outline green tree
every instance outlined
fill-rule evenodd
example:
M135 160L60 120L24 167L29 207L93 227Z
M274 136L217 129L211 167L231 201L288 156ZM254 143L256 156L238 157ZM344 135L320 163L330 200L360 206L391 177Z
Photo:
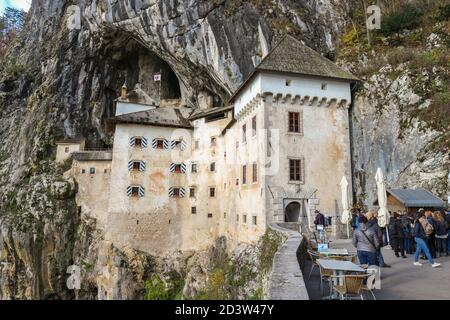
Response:
M4 12L0 17L0 58L2 58L5 52L23 26L24 21L25 17L25 11L9 7L7 7Z
M400 43L400 32L406 29L410 30L418 26L421 18L423 14L423 10L419 7L414 5L406 5L405 7L386 15L382 17L381 32L383 35L388 36L395 34L397 35L397 39Z

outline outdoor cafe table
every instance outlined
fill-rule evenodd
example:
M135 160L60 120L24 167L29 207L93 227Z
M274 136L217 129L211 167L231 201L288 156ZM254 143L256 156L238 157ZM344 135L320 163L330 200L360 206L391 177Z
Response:
M334 276L343 276L347 272L361 272L365 273L366 270L355 264L349 261L345 261L329 259L318 259L317 262L322 268L334 271L333 272ZM343 278L334 278L333 283L339 285L343 285ZM329 298L333 299L334 298L338 298L334 292Z
M344 248L340 249L336 249L330 248L331 249L319 250L319 252L320 254L327 255L344 256L349 255L349 254L348 250Z

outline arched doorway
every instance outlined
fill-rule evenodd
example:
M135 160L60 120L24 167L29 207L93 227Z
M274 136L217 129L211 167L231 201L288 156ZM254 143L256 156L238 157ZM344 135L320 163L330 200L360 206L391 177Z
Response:
M298 202L295 201L288 204L285 209L285 222L297 222L299 221L301 206L299 202Z

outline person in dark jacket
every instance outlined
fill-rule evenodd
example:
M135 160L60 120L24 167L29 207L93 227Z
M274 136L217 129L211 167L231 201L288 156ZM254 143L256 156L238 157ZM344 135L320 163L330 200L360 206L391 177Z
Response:
M379 239L374 228L367 229L367 225L368 221L366 217L362 216L358 219L359 228L355 229L353 236L352 242L354 246L357 250L358 259L361 265L365 264L368 265L376 265L376 259L377 251L379 247Z
M318 225L325 226L325 216L319 211L317 210L315 211L316 215L314 222L315 226L316 224L316 230Z
M410 218L406 212L404 212L400 220L401 220L402 230L404 237L404 247L407 254L413 254L413 245L412 226L413 220Z
M440 257L444 255L448 256L447 247L447 229L448 227L443 215L438 211L437 211L433 213L433 218L436 222L435 235L437 251L437 253Z
M416 244L416 251L414 257L414 265L419 266L423 265L418 261L419 259L420 252L423 251L428 259L432 265L432 267L437 267L441 265L439 263L435 263L427 245L427 236L423 225L427 223L426 219L427 220L421 212L418 212L414 225L413 233Z
M436 242L435 238L436 232L435 234L436 226L436 222L434 218L432 216L432 211L427 210L426 212L425 210L425 216L429 224L431 224L433 228L434 229L432 233L428 235L427 245L433 258L436 258Z
M372 211L369 211L366 215L367 220L368 218L367 229L373 228L378 238L378 241L380 245L377 252L377 262L376 264L384 268L390 268L391 266L385 263L384 258L382 254L381 249L384 245L383 242L383 233L381 229L378 224L377 215L377 214Z
M394 212L393 219L390 220L389 226L388 231L389 229L389 235L391 246L394 251L396 257L400 257L399 252L403 258L406 258L404 247L404 236L402 228L402 224L400 219L400 215L396 212Z

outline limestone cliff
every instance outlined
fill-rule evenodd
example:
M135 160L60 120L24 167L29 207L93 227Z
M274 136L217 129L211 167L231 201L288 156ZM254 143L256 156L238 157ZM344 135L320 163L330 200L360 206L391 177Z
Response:
M184 292L188 296L199 294L218 258L215 246L206 252L193 254L180 253L180 257L153 257L132 249L119 249L106 242L92 219L79 213L74 200L76 183L62 179L62 172L68 168L54 163L55 139L84 136L92 147L107 147L112 143L107 121L113 114L112 105L123 83L132 88L139 81L152 98L179 97L190 107L196 108L204 95L211 96L216 107L223 104L282 33L290 33L330 58L335 57L340 35L350 24L349 15L355 1L283 0L122 0L33 0L25 26L0 66L0 249L0 299L47 298L78 299L111 298L123 299L144 297L145 281L154 273L165 275L175 271L185 277ZM443 147L427 149L443 130L426 127L420 118L411 118L401 107L426 103L426 95L416 97L411 89L413 81L405 68L392 65L373 73L356 97L353 118L355 178L361 200L368 204L374 192L372 177L376 166L386 167L389 181L392 185L410 184L427 186L443 195L447 186L441 176L448 168L448 144ZM82 266L83 288L76 293L66 287L66 268L73 264ZM72 5L78 5L82 16L80 29L68 28L74 13L68 9ZM342 57L355 73L368 61L359 56ZM160 70L164 79L161 90L148 78ZM234 255L236 262L248 249L257 255L257 250L240 248ZM436 72L449 72L431 69L427 79L432 79ZM397 76L392 82L385 76L391 71ZM254 292L235 294L239 297L252 296ZM408 118L408 126L402 125Z

